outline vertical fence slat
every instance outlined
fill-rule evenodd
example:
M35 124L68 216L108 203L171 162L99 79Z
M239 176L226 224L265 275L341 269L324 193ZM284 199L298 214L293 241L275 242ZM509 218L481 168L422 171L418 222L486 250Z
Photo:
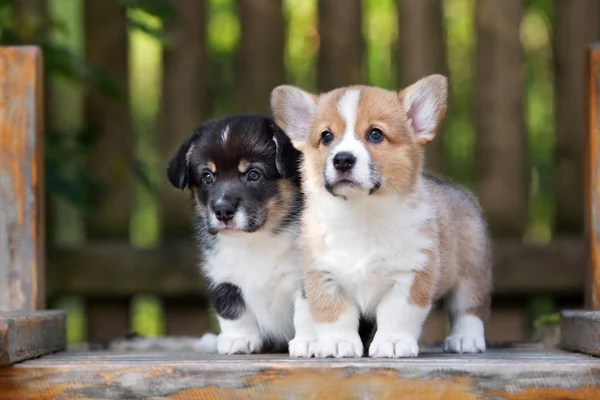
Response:
M195 298L167 298L163 300L166 324L166 335L194 335L198 336L206 332L209 328L209 318L208 307L206 303L203 299Z
M245 113L253 113L270 114L269 101L270 93L273 88L285 82L284 55L285 32L283 17L282 0L239 0L239 14L241 29L239 49L236 62L236 93L238 110Z
M319 91L325 91L348 85L364 83L363 63L364 45L364 39L362 33L362 7L361 0L327 0L318 2L318 27L320 42L317 65L317 87Z
M132 172L131 163L134 146L134 139L131 126L131 121L127 98L128 84L128 36L125 11L118 0L87 0L85 4L85 50L87 60L104 68L114 78L125 96L121 99L111 99L95 90L86 97L86 124L93 129L98 136L94 146L89 166L89 170L95 178L99 179L104 186L105 191L99 195L95 195L92 199L94 209L87 221L88 238L128 238L132 197Z
M566 1L554 0L553 49L555 81L556 132L554 154L554 167L555 171L554 182L555 213L554 230L560 234L581 234L583 227L583 208L582 147L585 128L582 113L584 97L584 80L581 75L584 70L585 49L588 44L600 38L600 3L596 0Z
M398 57L399 87L404 87L427 75L437 73L447 75L448 71L446 60L446 46L442 2L438 0L398 0L399 29L398 38ZM435 140L426 146L426 163L425 168L429 171L436 173L444 173L444 139L443 126Z
M476 151L478 182L478 194L493 233L498 236L521 236L528 222L528 170L524 108L525 84L525 64L524 53L519 34L519 30L524 7L524 0L478 0L476 7L476 19L477 31L475 95L476 129L477 134Z
M0 48L0 124L0 311L17 311L26 312L45 308L45 230L43 136L43 93L42 52L37 48L28 46L16 48Z
M207 72L206 23L206 0L172 0L172 4L177 8L178 18L166 21L165 30L171 41L171 45L163 51L162 117L159 141L159 147L161 154L161 165L159 179L161 186L160 209L161 228L163 237L171 239L176 237L191 236L191 215L188 198L172 187L162 172L177 149L194 128L202 123L206 114L206 92L209 79Z
M588 282L586 289L586 307L595 310L600 310L600 42L588 48L585 64L585 114L587 126L585 154L585 184L586 238L590 261L590 270Z
M100 340L105 341L120 337L130 330L131 323L130 298L100 297L93 297L88 299L86 304L87 330L88 339L93 341Z

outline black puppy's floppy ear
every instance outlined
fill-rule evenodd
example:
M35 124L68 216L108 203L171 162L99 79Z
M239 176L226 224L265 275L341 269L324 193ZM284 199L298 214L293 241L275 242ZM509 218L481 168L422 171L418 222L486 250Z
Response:
M271 122L270 127L273 133L273 139L276 145L276 166L279 173L284 179L292 178L298 176L298 165L301 154L292 144L289 138L275 122Z
M180 147L170 161L167 170L167 175L170 182L174 187L183 190L187 185L189 177L189 162L188 155L193 145L193 139L196 134L192 134Z

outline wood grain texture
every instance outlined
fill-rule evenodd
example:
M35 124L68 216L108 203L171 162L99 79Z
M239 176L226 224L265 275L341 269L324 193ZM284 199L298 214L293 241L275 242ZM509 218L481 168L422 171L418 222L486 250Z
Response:
M285 83L284 53L285 37L285 32L282 0L238 0L240 23L240 40L236 63L236 88L237 109L244 113L270 114L269 100L271 91L278 85Z
M43 153L43 92L42 53L38 47L0 47L0 311L32 311L45 305L44 283L45 279L44 214Z
M586 302L589 308L600 311L600 100L600 43L588 48L586 60L586 82L585 89L586 95L585 110L587 125L584 174L585 178L585 223L586 239L590 262L590 273L586 293Z
M66 349L66 313L62 311L37 311L28 313L0 313L0 365L13 364L20 361L27 360L50 353Z
M555 118L556 126L554 148L554 191L553 196L555 203L554 233L563 234L579 234L583 233L584 217L583 183L584 178L581 172L583 167L583 147L585 132L585 121L582 117L585 99L584 94L585 79L582 79L582 74L585 69L586 55L586 46L600 39L600 3L596 0L566 1L554 0L552 47L553 52L555 101Z
M446 59L446 48L445 31L443 15L443 2L436 0L397 0L399 21L398 26L398 52L399 88L409 85L426 76L434 73L448 75L448 71ZM425 169L433 173L444 174L444 137L443 133L444 127L444 118L441 128L437 130L436 138L425 147L426 155ZM448 109L452 111L452 105Z
M600 311L568 310L561 311L560 329L561 333L561 341L560 345L562 348L600 356Z
M320 39L317 66L317 91L328 91L342 86L366 83L363 68L363 57L365 44L362 32L362 0L326 0L318 2L318 30Z
M178 12L179 18L165 20L165 29L172 45L163 48L163 72L161 106L161 121L159 139L159 148L161 159L159 182L161 186L160 197L160 223L162 236L171 238L189 236L192 231L191 219L192 215L188 196L175 189L166 178L165 170L170 159L195 127L199 126L207 114L207 86L209 82L206 36L207 27L206 22L206 0L170 0Z
M437 351L423 354L417 359L394 360L372 359L292 359L283 355L263 356L211 356L192 354L147 353L141 354L97 353L64 353L22 363L10 368L0 369L0 390L5 400L61 398L108 399L284 399L299 398L322 399L397 399L401 398L460 399L493 398L498 399L551 398L588 399L600 397L600 360L585 355L556 351L543 351L528 349L506 349L488 352L484 355L446 355Z
M152 293L165 296L198 296L204 294L204 285L199 269L200 262L196 246L192 243L168 242L155 249L137 249L123 242L91 242L79 248L50 248L48 259L49 264L48 289L50 295L71 294L103 295L107 294L128 296L140 293ZM495 268L494 287L495 293L512 294L537 292L568 293L579 293L584 286L587 260L583 241L579 239L558 239L546 245L525 244L518 240L497 240L493 248Z
M486 217L494 236L520 237L528 222L529 195L526 127L524 106L525 90L525 57L519 33L525 0L476 0L476 19L477 33L474 108L476 132L476 161L478 197L486 213Z

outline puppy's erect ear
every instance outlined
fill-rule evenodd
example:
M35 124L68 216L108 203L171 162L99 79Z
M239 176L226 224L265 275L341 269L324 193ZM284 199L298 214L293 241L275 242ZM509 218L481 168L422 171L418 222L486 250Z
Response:
M290 139L276 123L270 121L270 128L273 134L273 139L276 146L276 166L279 173L283 179L296 177L298 174L298 164L301 153L293 146Z
M270 104L275 121L283 130L291 140L292 143L295 148L302 151L309 133L310 124L311 124L315 110L317 97L296 87L289 85L280 85L271 92Z
M196 134L192 134L180 147L170 161L167 170L167 175L170 182L176 188L183 190L187 185L189 177L189 155L193 147L193 139Z
M399 94L410 125L416 137L416 141L423 146L434 138L436 130L445 114L447 103L448 91L447 78L441 75L430 75L422 79L402 90Z

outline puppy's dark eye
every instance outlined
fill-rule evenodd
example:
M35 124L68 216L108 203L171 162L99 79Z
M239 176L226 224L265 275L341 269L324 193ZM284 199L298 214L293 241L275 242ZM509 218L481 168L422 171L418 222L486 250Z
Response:
M329 131L325 131L321 133L321 141L324 145L328 145L329 143L333 141L334 137L333 133L332 133Z
M247 174L247 179L250 181L256 181L260 179L261 175L258 171L254 170L250 170Z
M383 140L384 136L382 131L380 129L374 128L372 129L371 129L367 136L368 141L372 142L373 143L379 143Z
M202 179L205 184L208 185L214 183L214 177L212 173L208 172L204 172L202 175Z

